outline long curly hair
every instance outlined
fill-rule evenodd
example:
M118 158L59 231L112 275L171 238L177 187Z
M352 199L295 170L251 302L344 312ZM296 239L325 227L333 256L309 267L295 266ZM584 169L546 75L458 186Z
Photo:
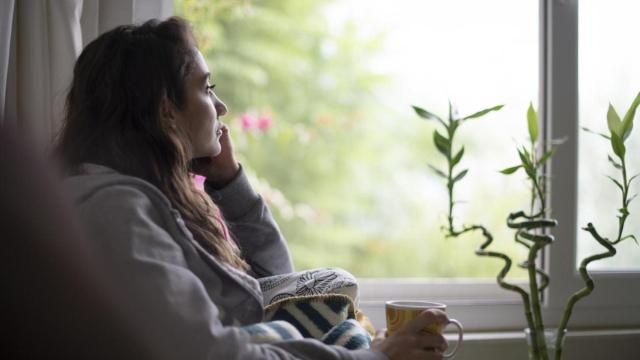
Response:
M166 116L162 116L162 102L165 97L178 109L186 107L185 90L186 79L194 68L196 43L189 24L181 18L173 17L163 21L151 20L139 26L131 25L120 26L103 34L86 46L75 64L72 84L66 99L65 118L57 143L57 155L61 157L68 174L80 173L82 163L94 163L110 167L121 173L142 178L159 188L179 212L196 241L217 258L238 269L247 271L249 267L242 258L236 243L224 236L218 209L208 196L197 190L190 176L191 148L186 136Z

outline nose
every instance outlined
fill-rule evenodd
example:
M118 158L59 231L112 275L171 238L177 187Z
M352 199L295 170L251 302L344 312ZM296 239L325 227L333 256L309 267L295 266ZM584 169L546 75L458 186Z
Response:
M228 109L225 103L221 101L218 97L214 95L214 105L218 116L223 116L227 113Z

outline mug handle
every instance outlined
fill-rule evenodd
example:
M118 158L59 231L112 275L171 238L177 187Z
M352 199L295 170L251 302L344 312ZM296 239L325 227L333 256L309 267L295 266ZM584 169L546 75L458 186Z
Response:
M461 323L454 319L450 319L448 324L452 324L456 326L458 330L458 340L455 347L448 353L443 354L443 358L448 359L448 358L452 358L457 352L461 345L463 340L463 328L461 324Z

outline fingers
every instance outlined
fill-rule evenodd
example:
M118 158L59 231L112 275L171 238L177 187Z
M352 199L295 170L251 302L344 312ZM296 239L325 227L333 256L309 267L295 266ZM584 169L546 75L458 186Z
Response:
M383 340L380 337L383 331L379 331L372 343L371 348L376 351L380 351L387 355L391 360L411 360L416 359L422 360L429 359L438 360L443 358L443 354L446 350L448 346L447 342L441 334L435 333L435 334L423 332L407 333L397 332Z
M409 322L396 332L381 342L377 342L383 332L379 331L376 336L372 349L376 349L383 352L392 360L405 360L420 359L439 360L443 359L443 355L449 345L444 337L440 332L440 329L448 324L449 320L445 312L439 310L431 309L422 312L416 318ZM432 333L423 330L433 327Z
M229 134L229 130L226 124L222 123L220 128L221 134L220 139L221 143L224 141L228 142L230 138Z
M376 348L385 340L386 336L386 330L377 330L375 336L372 340L371 344L371 348Z
M436 334L420 333L415 335L406 335L407 337L405 344L407 347L412 348L418 350L442 352L446 351L448 347L448 343L442 334Z
M407 353L398 358L404 360L440 360L444 359L442 352L437 351L420 349L416 349Z
M448 343L442 334L426 334L424 335L419 335L417 340L419 348L430 350L435 350L439 352L443 352L447 350L448 346Z
M443 352L433 351L424 351L419 354L420 357L417 357L417 359L438 360L440 360L444 359L443 354Z
M221 146L221 150L220 154L216 155L215 158L228 160L230 163L235 161L233 152L234 152L233 144L230 135L230 131L226 124L222 123L220 127L221 134L219 140Z
M434 309L430 309L422 312L414 319L408 323L401 329L398 331L412 333L416 333L420 331L429 325L436 324L445 325L449 323L449 320L446 314L442 311Z

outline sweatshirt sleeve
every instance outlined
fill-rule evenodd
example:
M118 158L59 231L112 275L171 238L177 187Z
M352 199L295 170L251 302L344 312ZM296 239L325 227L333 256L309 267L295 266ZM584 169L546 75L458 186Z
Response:
M98 266L103 272L111 291L107 293L121 310L122 322L143 336L144 344L154 350L159 359L219 359L238 360L242 359L291 360L339 360L343 359L364 360L385 360L384 354L368 351L348 351L343 348L328 346L314 340L291 341L274 344L255 344L250 342L248 336L241 328L225 326L218 320L219 310L209 297L203 283L188 267L184 251L168 232L171 223L160 209L162 204L153 200L144 192L131 186L112 186L96 192L79 204L79 216Z
M221 189L214 189L205 182L205 190L220 209L225 220L235 240L238 244L246 260L252 268L254 274L257 278L293 272L293 264L284 237L274 219L263 198L253 190L242 167L237 176L227 185Z

